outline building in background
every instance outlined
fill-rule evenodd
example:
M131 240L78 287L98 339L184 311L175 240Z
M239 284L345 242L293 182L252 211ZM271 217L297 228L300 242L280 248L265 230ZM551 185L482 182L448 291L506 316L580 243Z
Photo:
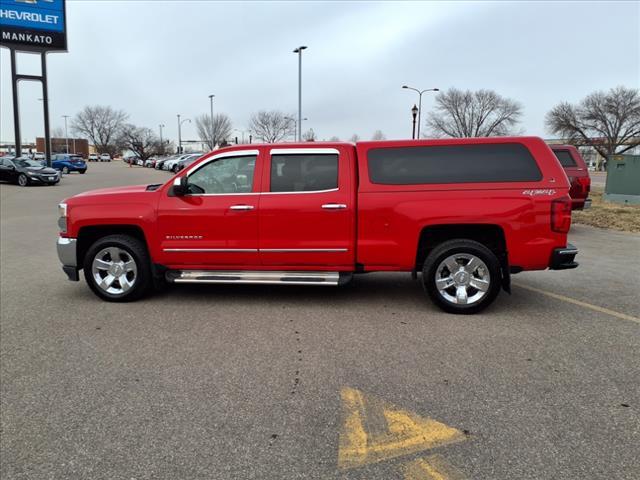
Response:
M82 155L86 159L90 151L88 140L84 139L68 138L51 138L51 146L52 154L61 153L67 153L66 149L68 140L69 153ZM36 137L36 150L39 152L44 152L44 137Z

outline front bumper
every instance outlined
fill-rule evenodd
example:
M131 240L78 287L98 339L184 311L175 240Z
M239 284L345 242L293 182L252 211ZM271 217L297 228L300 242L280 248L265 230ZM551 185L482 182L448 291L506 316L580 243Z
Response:
M57 250L58 256L63 266L63 270L71 281L78 281L79 279L77 260L77 239L71 238L59 237L57 241Z
M56 183L60 181L60 176L59 174L55 175L51 174L52 175L28 175L28 179L32 182L37 182L45 184L51 184Z
M549 268L553 270L557 270L572 269L577 267L580 265L574 261L575 257L578 253L578 249L571 244L567 244L567 246L562 248L558 248L554 249L550 261Z

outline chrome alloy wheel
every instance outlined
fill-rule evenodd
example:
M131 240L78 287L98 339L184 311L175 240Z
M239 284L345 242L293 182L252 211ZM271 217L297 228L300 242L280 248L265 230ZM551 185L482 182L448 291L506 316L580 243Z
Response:
M126 250L114 246L101 249L92 261L92 274L96 284L100 289L112 295L120 295L129 291L135 284L137 277L137 266L134 259Z
M479 258L473 255L464 253L456 253L443 260L438 267L435 274L435 281L436 287L440 295L446 300L451 303L459 305L471 305L481 300L486 295L490 287L490 275L489 270L484 262Z

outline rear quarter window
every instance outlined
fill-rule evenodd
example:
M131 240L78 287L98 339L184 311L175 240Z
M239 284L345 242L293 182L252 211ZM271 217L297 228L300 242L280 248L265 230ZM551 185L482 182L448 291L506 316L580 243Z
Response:
M516 143L502 144L447 145L407 147L375 148L368 151L368 167L370 182L377 184L400 185L421 184L464 183L538 181L542 180L542 175L533 156L524 145Z
M568 150L553 150L554 153L563 167L573 167L577 166L575 161L571 154Z

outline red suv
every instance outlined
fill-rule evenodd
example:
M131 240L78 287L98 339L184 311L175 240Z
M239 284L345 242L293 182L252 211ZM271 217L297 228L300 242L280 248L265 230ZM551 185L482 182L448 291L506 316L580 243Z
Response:
M577 148L571 145L549 145L555 154L566 173L569 179L571 185L569 193L572 200L572 210L580 210L590 208L592 201L588 197L590 191L591 181L587 167Z

